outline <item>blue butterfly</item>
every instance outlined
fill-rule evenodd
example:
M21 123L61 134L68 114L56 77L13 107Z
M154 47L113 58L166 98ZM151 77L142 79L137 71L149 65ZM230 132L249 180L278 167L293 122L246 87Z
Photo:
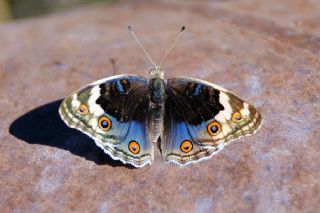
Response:
M164 72L160 67L155 65L147 53L146 53L154 66L150 71L149 79L135 75L118 75L96 81L73 93L63 101L59 109L60 116L69 127L77 129L94 139L95 143L114 159L140 168L153 162L155 143L159 142L162 155L165 160L182 165L206 159L217 153L231 141L242 136L254 134L263 121L259 112L250 104L244 101L232 92L206 81L192 78L180 78L164 79ZM137 39L130 27L129 30Z

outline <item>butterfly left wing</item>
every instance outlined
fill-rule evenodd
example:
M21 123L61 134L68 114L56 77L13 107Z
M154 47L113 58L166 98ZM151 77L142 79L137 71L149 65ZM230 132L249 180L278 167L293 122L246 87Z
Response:
M153 156L153 146L149 139L147 131L147 113L149 104L148 87L148 81L143 77L132 75L119 75L100 80L88 85L72 94L63 101L59 109L60 116L68 126L79 130L94 139L96 145L103 149L105 153L112 157L113 159L122 161L124 163L128 163L136 167L141 167L151 163Z
M176 78L167 80L166 92L165 117L164 137L161 143L161 150L163 157L167 160L181 165L209 158L220 150L231 141L242 136L253 134L258 128L262 122L262 118L258 111L252 106L231 92L218 86L202 80L187 78Z

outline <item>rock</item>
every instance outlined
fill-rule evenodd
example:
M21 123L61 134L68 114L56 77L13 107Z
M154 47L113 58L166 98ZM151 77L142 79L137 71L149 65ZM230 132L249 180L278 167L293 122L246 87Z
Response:
M109 5L86 6L52 15L8 23L0 26L0 92L0 142L0 205L2 212L64 212L68 211L105 212L308 212L317 212L320 207L319 185L320 145L319 141L320 111L320 60L320 27L319 16L320 2L282 1L215 1L211 3L185 2L155 2L139 1L132 3L126 1ZM264 119L264 123L260 131L253 136L241 139L227 147L212 159L184 167L166 163L162 160L158 150L153 165L140 169L131 169L108 157L86 136L75 130L67 128L61 120L57 111L61 99L80 87L97 79L112 75L112 65L109 59L114 59L117 73L128 73L147 76L150 64L126 29L128 25L132 26L151 56L158 62L183 25L187 27L184 34L163 65L167 77L186 76L201 78L230 89L258 107Z

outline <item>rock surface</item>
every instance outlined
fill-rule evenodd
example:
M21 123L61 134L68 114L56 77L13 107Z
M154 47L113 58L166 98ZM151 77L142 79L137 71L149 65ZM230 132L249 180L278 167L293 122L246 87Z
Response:
M0 118L0 208L2 212L64 212L68 211L93 212L300 212L319 212L320 204L320 73L320 2L315 0L305 1L292 0L244 1L220 1L196 3L190 2L152 2L148 1L122 2L111 5L99 5L82 7L49 16L9 23L0 26ZM128 24L133 26L145 47L156 60L162 56L182 26L186 24L187 30L164 64L166 77L187 76L205 79L234 91L257 106L264 119L263 128L253 136L241 139L230 145L210 160L184 167L166 163L162 160L158 150L153 165L140 169L131 169L107 157L89 138L77 131L66 127L59 117L57 109L62 98L82 86L97 79L112 75L111 58L115 59L117 73L129 73L147 76L150 64L127 31Z

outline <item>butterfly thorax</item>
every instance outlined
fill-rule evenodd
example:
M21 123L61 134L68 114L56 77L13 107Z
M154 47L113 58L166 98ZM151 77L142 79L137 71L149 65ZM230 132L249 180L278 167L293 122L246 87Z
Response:
M150 79L149 84L150 99L149 110L149 124L148 124L150 136L151 141L156 142L161 135L163 128L163 116L164 112L165 92L165 83L163 78L163 73L160 69L161 73L153 73L156 77ZM159 76L159 74L162 75L162 76ZM151 73L150 74L152 77Z

